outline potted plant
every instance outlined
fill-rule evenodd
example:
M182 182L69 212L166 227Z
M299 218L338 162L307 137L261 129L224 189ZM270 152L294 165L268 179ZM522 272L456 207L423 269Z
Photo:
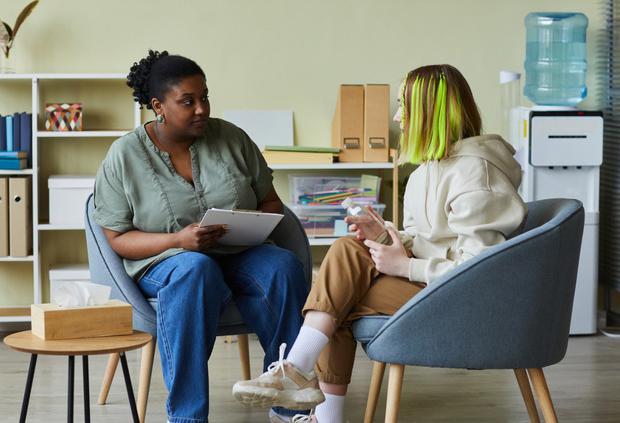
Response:
M15 37L19 29L25 20L31 13L40 0L35 0L28 4L19 14L12 29L5 21L0 20L0 48L2 52L0 64L0 73L11 73L15 71L11 65L10 61L10 51L14 43Z

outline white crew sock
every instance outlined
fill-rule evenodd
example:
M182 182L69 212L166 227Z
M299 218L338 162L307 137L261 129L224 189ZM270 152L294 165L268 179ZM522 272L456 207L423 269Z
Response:
M309 326L303 325L286 359L289 362L299 369L305 372L310 372L316 363L321 352L328 343L329 339L325 334L320 331Z
M318 423L342 423L344 419L344 404L345 396L335 395L325 393L325 401L316 407L315 412L316 419Z

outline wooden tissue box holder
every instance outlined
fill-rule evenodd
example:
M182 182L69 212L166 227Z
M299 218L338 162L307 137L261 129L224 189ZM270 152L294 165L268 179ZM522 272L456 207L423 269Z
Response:
M31 304L31 317L32 333L38 337L47 340L70 339L132 334L132 308L130 304L117 300L110 300L106 304L94 306L64 308L54 304Z

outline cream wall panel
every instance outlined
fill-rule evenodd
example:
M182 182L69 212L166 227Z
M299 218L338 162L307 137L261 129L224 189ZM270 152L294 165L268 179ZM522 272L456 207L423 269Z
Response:
M291 0L198 0L178 2L159 0L106 1L86 0L42 1L20 31L13 51L19 72L126 72L133 61L143 56L148 48L167 49L195 59L205 69L212 94L213 114L219 116L225 108L291 108L295 113L297 143L303 145L327 145L337 86L341 83L388 82L394 96L400 80L407 70L425 64L448 62L460 68L470 82L482 112L486 129L492 132L500 129L498 70L503 69L522 69L525 47L523 18L529 11L582 11L590 18L588 54L592 64L594 35L603 28L600 2L592 0L454 0L432 1L410 0L319 0L313 1ZM0 0L2 18L12 22L25 1ZM588 80L590 91L594 91L592 65ZM591 97L586 104L595 107Z

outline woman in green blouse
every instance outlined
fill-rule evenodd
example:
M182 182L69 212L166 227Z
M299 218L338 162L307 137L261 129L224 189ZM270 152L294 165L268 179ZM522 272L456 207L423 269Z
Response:
M216 241L226 232L222 226L199 227L197 223L209 207L253 209L269 212L282 212L282 204L272 185L272 175L256 145L241 129L225 121L210 117L210 106L205 74L194 61L181 56L149 51L149 55L133 65L127 79L136 101L154 111L157 119L141 126L113 143L97 174L95 189L95 221L102 226L113 250L123 257L126 270L147 297L158 297L157 326L163 374L168 391L167 412L169 422L208 422L208 380L207 361L214 345L220 312L229 301L234 300L247 324L258 336L265 351L265 364L277 361L280 343L292 345L302 323L300 311L308 293L301 264L290 251L266 244L250 248L219 246ZM294 413L284 409L272 410L286 417Z

